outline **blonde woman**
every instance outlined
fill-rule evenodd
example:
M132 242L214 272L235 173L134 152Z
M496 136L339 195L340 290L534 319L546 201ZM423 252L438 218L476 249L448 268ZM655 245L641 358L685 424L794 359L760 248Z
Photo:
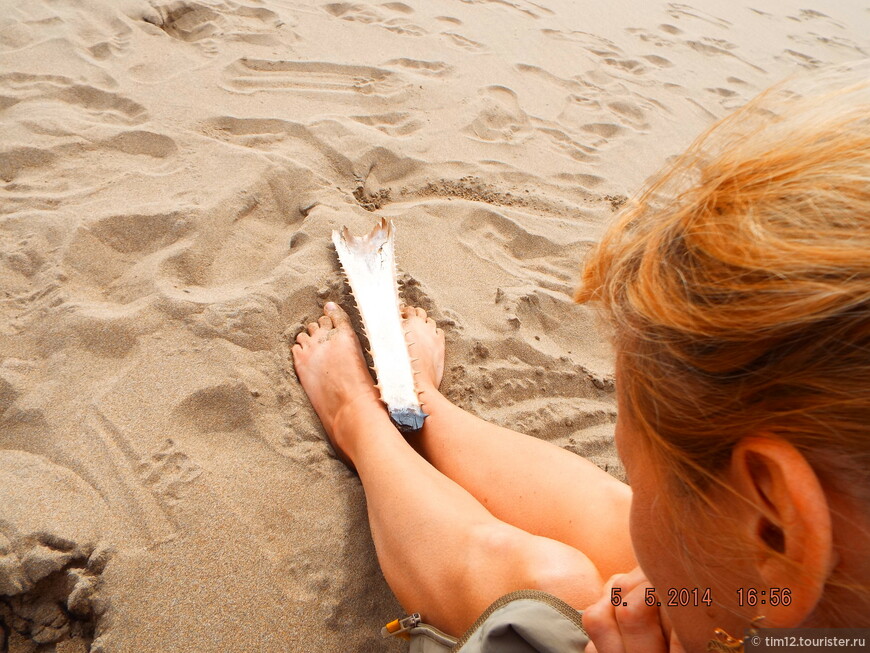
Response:
M334 303L298 337L292 352L298 375L337 452L357 470L364 488L373 538L384 576L403 607L422 616L397 627L412 634L412 650L641 652L739 650L747 627L870 627L870 151L870 105L865 65L858 73L828 74L841 88L808 95L771 91L714 127L627 208L585 264L577 300L600 305L616 347L618 415L616 442L631 484L624 485L585 460L555 446L485 422L451 404L438 390L443 370L444 336L421 309L405 309L429 417L422 430L406 439L393 427L374 387L346 314Z

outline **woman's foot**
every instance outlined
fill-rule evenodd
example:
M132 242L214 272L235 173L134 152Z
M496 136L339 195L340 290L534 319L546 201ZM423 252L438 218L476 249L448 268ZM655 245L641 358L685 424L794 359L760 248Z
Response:
M443 331L437 327L435 321L428 317L424 309L405 305L402 310L405 329L408 333L409 351L412 359L416 359L413 363L414 370L418 373L415 379L419 390L424 393L428 390L437 390L443 377L445 352L445 339ZM425 395L421 399L425 403Z
M333 302L328 302L324 308L324 315L297 335L292 351L295 368L300 381L322 423L338 456L351 467L352 442L344 441L348 434L356 431L348 426L351 421L385 417L386 412L367 367L359 341L345 312Z

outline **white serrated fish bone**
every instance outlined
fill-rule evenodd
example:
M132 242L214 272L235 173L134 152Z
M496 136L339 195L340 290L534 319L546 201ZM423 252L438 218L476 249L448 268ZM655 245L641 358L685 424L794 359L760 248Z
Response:
M413 371L400 312L392 222L382 219L366 237L355 237L349 234L347 227L333 232L332 239L358 308L369 344L382 401L386 404L391 419L402 432L420 430L427 415L423 412L415 387Z

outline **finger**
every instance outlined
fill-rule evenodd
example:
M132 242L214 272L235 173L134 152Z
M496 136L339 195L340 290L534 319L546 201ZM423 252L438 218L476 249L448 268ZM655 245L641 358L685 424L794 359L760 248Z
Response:
M598 653L626 653L622 643L622 639L615 616L613 607L605 595L599 600L586 608L583 612L583 627L594 644L594 650Z
M333 328L333 325L331 317L327 315L323 315L318 319L318 323L321 328L329 329Z
M624 601L614 610L618 626L626 653L667 653L667 643L662 629L658 606L654 602L652 606L648 605L646 601L646 589L651 587L650 582L646 581L637 585L630 591L624 595Z
M319 326L317 322L312 322L308 324L306 328L309 335L313 335L317 330Z
M331 320L335 328L350 327L350 320L346 312L334 302L327 302L324 308L324 312Z
M584 628L595 644L595 650L601 653L624 653L614 612L614 608L610 601L612 588L620 582L624 574L615 574L606 581L602 589L602 593L600 599L589 606L584 610L583 619Z
M638 573L639 568L635 568L630 571L614 574L606 581L604 589L608 591L615 586L620 588L623 593L633 589L639 582L643 582L646 578L643 572Z
M612 589L617 588L618 592L623 595L632 590L637 583L632 581L629 573L618 573L613 575L606 581L602 591L602 595L600 600L609 602L612 598Z
M612 590L617 587L619 594L622 598L621 602L627 602L625 598L638 585L646 581L645 575L638 567L626 573L615 574L609 578L603 586L601 598L586 609L583 618L585 628L595 644L595 650L601 653L633 653L626 649L616 616L612 600Z

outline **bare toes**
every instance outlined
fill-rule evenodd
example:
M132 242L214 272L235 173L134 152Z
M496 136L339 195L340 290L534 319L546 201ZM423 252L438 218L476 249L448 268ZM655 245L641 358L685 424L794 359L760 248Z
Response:
M296 335L296 340L298 344L304 346L309 342L310 338L309 334L304 330Z
M327 302L324 307L324 313L331 319L333 327L337 329L351 329L350 318L344 310L334 302Z
M307 330L310 335L314 335L314 333L318 330L319 326L317 322L312 322L307 325Z
M327 329L333 328L333 323L331 318L327 315L323 315L318 319L318 323L320 327Z
M428 318L426 311L422 308L416 307L416 312L417 316L425 320Z

